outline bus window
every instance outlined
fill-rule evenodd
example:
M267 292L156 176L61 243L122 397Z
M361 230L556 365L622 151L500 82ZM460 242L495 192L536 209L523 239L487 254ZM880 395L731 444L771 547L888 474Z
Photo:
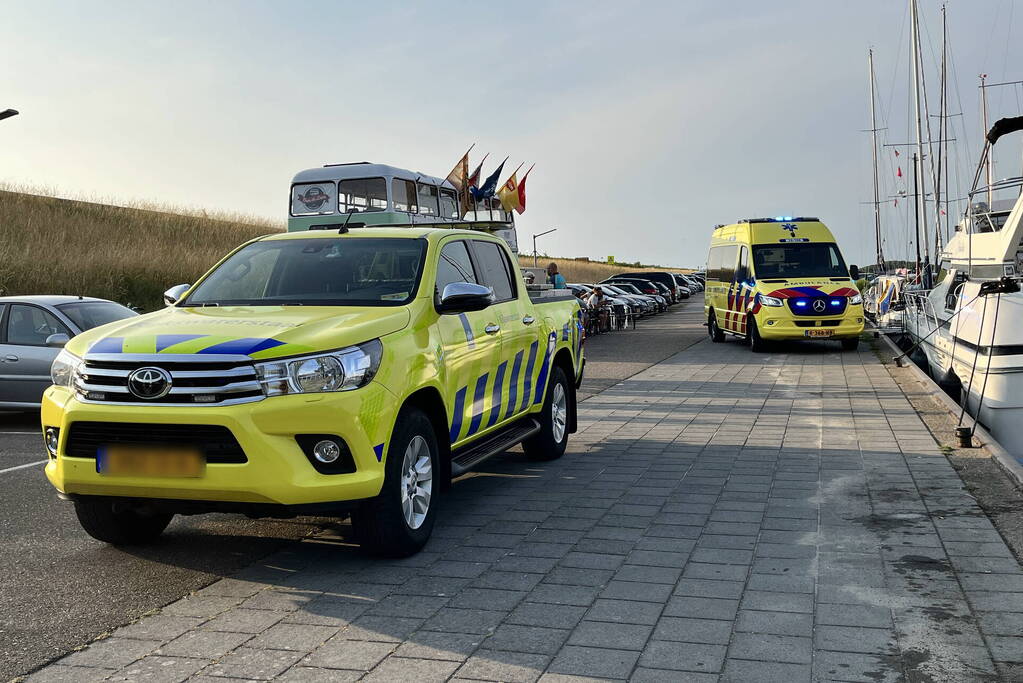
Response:
M732 282L735 276L736 260L738 249L737 245L728 245L719 248L721 251L719 267L719 275L718 279L723 282Z
M298 184L292 187L291 208L291 215L295 216L325 214L333 213L333 196L336 191L333 181L322 183Z
M386 190L386 184L384 178L364 178L362 179L342 180L339 184L339 211L343 213L352 212L383 211L387 209Z
M392 182L392 195L393 207L395 211L402 211L412 213L417 211L415 182L396 178Z
M455 219L459 218L458 211L458 206L456 194L453 190L445 189L440 189L440 216L444 218L451 218Z
M714 247L710 249L707 266L707 280L720 280L722 247Z
M418 195L419 213L421 214L434 216L439 215L438 196L438 189L436 185L418 184Z

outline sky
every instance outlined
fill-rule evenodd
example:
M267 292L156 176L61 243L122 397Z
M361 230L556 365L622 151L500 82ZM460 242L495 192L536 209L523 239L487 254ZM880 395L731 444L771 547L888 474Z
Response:
M537 164L527 184L527 211L517 221L521 251L531 250L531 234L558 228L538 241L542 253L685 266L704 264L712 227L748 216L817 215L831 227L851 264L874 261L871 197L867 49L874 48L883 143L911 142L907 3L895 0L826 1L518 2L240 2L54 2L6 3L0 33L5 62L0 70L0 105L22 113L0 123L0 183L123 203L137 200L286 219L289 181L297 171L329 163L372 160L444 177L469 145L490 154L485 170L509 155L508 172L521 162ZM950 84L953 166L966 191L981 143L977 74L988 73L990 83L1023 79L1023 0L948 0L948 17L953 77ZM882 147L885 253L894 259L912 252L910 201L888 202L909 180L911 163ZM928 101L936 115L941 4L936 0L920 0ZM990 119L1023 113L1023 88L1012 86L989 90ZM1020 145L999 151L996 176L1019 171Z

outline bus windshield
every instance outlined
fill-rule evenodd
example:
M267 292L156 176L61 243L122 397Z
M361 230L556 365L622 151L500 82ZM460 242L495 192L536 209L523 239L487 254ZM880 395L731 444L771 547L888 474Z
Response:
M830 277L849 277L849 271L835 243L815 242L813 243L787 243L756 245L752 246L755 274L759 279L782 278Z
M271 240L253 243L240 249L212 272L181 305L186 306L240 305L249 306L315 305L320 306L391 306L405 304L414 297L421 277L426 241L414 238L338 238Z

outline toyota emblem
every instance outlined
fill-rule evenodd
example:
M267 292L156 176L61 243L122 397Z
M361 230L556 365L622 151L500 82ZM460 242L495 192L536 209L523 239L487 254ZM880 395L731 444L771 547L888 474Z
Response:
M146 400L154 400L166 396L172 388L172 378L168 372L158 367L142 367L131 372L127 379L127 386L130 393L138 398Z
M823 299L818 299L813 302L812 306L813 310L817 313L822 313L826 310L827 304Z

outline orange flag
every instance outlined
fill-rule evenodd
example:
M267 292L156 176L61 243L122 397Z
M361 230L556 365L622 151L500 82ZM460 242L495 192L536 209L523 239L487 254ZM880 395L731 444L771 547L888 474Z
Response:
M517 212L522 215L526 209L526 181L530 172L532 171L536 164L530 166L530 168L519 183L517 188L518 198L517 206L514 207Z

